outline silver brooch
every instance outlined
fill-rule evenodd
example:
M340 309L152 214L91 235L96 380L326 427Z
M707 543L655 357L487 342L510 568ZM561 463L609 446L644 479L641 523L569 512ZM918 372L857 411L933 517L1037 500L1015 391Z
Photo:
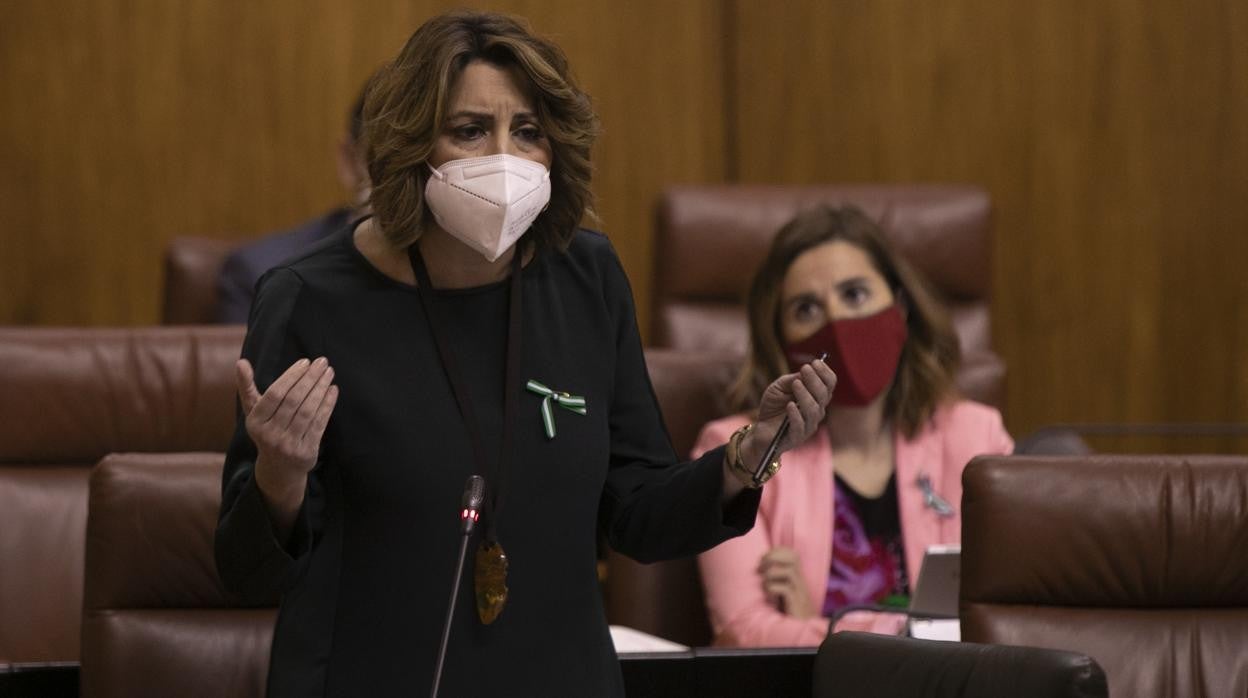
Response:
M954 516L955 512L955 508L946 500L935 492L930 479L926 473L920 473L916 479L916 484L923 493L924 501L925 505L935 511L937 515L943 518L948 518Z

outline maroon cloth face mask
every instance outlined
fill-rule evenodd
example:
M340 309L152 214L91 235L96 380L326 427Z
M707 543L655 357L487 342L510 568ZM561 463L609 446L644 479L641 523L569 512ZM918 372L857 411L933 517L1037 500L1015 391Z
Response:
M908 336L905 319L896 303L871 316L830 321L808 338L786 346L785 351L791 370L795 371L827 351L825 362L836 374L838 379L830 403L840 406L860 407L868 404L882 393L894 378L902 350Z

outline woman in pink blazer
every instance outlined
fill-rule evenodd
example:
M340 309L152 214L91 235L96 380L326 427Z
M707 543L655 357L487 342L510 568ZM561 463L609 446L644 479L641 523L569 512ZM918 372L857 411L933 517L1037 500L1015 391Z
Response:
M961 473L975 455L1009 453L1014 446L996 409L957 398L953 380L961 355L949 320L919 276L891 251L874 222L855 208L819 208L798 216L779 232L752 285L748 303L751 338L750 355L731 397L743 411L776 378L824 353L838 378L824 424L807 442L783 455L781 471L764 489L755 526L748 534L722 544L698 557L716 644L737 646L818 646L829 631L830 619L849 606L904 603L928 545L960 543ZM905 623L902 615L859 611L846 614L835 628L898 633ZM745 412L706 425L694 449L695 456L722 443L751 420Z

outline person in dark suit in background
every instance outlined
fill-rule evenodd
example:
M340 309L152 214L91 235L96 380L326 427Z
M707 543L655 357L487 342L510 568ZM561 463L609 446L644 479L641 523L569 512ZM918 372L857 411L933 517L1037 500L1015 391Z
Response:
M370 186L360 140L364 94L363 89L352 106L347 129L336 147L336 164L339 181L351 197L351 205L337 208L288 230L271 234L235 249L226 259L217 279L217 322L231 324L246 324L255 292L256 282L266 271L346 226L352 216L366 214Z

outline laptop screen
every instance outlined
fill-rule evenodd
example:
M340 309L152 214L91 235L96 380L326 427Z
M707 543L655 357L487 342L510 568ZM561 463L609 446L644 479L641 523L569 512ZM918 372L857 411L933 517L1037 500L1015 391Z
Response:
M929 547L925 552L917 582L914 587L909 608L912 616L939 618L957 618L959 608L960 564L960 545L939 545Z

